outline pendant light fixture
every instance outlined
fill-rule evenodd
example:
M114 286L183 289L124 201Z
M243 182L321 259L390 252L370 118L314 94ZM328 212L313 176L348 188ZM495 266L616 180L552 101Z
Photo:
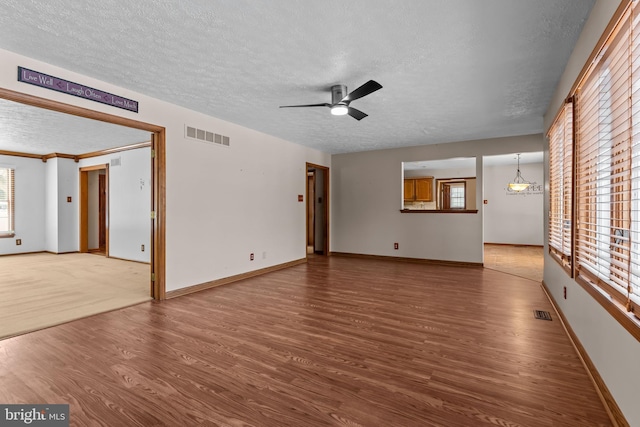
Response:
M517 173L513 181L508 184L508 188L516 192L520 192L528 188L531 184L522 177L519 166L520 154L517 154Z

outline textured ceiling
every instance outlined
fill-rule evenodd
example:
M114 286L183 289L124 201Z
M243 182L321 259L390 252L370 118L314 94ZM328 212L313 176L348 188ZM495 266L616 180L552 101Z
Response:
M454 158L442 160L419 161L413 162L407 162L403 163L403 170L414 170L427 169L434 170L451 169L474 168L476 163L474 157L468 158ZM506 166L513 165L515 170L518 158L517 153L501 155L487 156L483 157L483 167L500 166ZM543 162L543 152L520 153L520 164L535 164Z
M61 153L77 155L102 150L108 148L120 147L137 143L150 141L150 133L139 130L42 109L0 99L0 149L4 150L40 154Z
M304 145L335 153L537 133L542 131L542 117L594 0L329 0L319 1L273 0L262 2L245 0L135 1L113 0L88 1L66 0L0 0L0 47L21 54ZM279 109L280 105L330 102L330 86L344 83L351 91L371 78L385 88L351 104L370 116L359 122L348 116L333 117L327 108Z

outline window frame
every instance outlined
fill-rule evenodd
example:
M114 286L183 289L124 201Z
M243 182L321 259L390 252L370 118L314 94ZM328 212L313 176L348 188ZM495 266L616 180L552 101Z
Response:
M441 190L440 199L442 203L442 209L447 210L466 210L466 181L462 181L453 181L441 182ZM460 197L455 197L452 190L462 188L462 206L454 206L453 199L460 199Z
M547 138L549 145L549 192L550 198L548 224L548 248L552 258L562 266L570 277L574 277L573 272L574 234L573 230L574 220L573 216L574 206L574 185L573 168L575 148L574 143L575 139L574 134L575 127L574 120L574 97L569 97L565 101L548 131Z
M571 266L563 265L573 279L603 307L633 336L640 342L640 79L635 76L640 76L640 7L636 1L626 0L621 3L569 92L569 97L573 102L573 150L571 170L572 183L571 228ZM587 108L596 119L591 123L577 116ZM548 234L549 251L553 259L563 264L562 259L555 254ZM549 139L549 174L552 179L551 143ZM552 215L552 187L550 183L549 193L550 201L549 221ZM585 86L595 79L600 84L585 90ZM584 144L592 144L586 157ZM585 129L595 134L589 136ZM549 129L548 138L555 123Z
M1 166L0 170L6 170L8 182L7 183L7 200L6 198L7 206L8 230L0 230L0 238L11 238L15 237L15 168Z

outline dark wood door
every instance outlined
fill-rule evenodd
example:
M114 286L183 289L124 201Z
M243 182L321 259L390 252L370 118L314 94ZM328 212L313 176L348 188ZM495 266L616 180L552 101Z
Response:
M315 252L315 187L315 172L308 172L307 179L307 247L314 247Z
M100 250L106 250L106 175L100 173L99 178L99 198L98 209L99 217L98 221L99 245Z
M445 183L443 184L442 185L442 194L441 198L442 204L442 209L446 210L451 209L451 198L450 200L451 194L451 188L449 184Z

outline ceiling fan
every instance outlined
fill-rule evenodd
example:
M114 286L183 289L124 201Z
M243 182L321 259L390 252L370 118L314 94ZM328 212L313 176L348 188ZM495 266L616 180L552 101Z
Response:
M332 101L331 103L325 103L301 105L280 106L280 108L316 107L330 107L332 115L343 115L348 114L357 120L361 120L368 115L361 111L349 106L350 103L355 100L370 94L382 88L380 84L372 80L370 80L350 93L347 94L347 87L344 85L335 85L331 87Z

